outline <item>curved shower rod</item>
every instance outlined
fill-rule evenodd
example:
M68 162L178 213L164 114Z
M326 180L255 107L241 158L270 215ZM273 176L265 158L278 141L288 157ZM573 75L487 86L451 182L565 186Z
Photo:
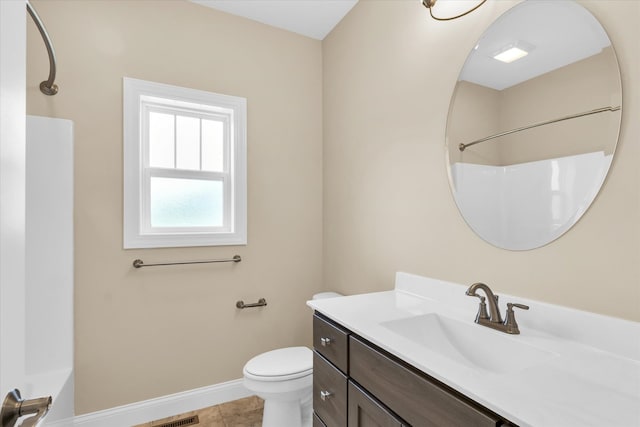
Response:
M458 146L459 151L462 152L467 148L474 145L494 139L504 136L538 127L563 121L604 112L613 112L621 110L622 106L608 106L599 108L583 112L562 117L542 122L534 123L534 124L522 127L499 133L467 143L460 143Z
M37 27L44 41L48 53L50 68L48 79L40 83L40 89L43 94L51 96L54 95L58 92L58 86L54 82L56 75L56 63L55 52L49 36L40 18L35 10L28 0L26 0L26 4L27 10Z

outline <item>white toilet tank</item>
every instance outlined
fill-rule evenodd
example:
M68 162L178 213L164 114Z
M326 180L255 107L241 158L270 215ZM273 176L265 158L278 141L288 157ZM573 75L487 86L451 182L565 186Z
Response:
M342 295L342 294L334 292L323 292L315 294L314 294L312 298L313 300L331 298L340 297L345 295Z

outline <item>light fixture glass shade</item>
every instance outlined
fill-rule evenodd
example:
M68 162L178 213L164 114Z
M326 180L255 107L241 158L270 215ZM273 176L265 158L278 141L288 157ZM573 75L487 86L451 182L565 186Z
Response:
M423 5L428 8L432 17L437 20L452 20L463 16L473 11L482 5L487 0L423 0Z
M500 49L492 54L490 55L497 60L506 63L510 63L525 57L535 49L535 47L533 44L523 41L519 40L516 42L510 43L504 46Z
M493 58L502 62L506 63L510 63L522 58L528 54L528 52L524 50L517 47L512 47L508 49L495 55Z

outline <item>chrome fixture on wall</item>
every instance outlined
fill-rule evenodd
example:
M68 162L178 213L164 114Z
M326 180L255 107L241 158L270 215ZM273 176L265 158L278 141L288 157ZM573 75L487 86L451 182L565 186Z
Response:
M241 256L235 254L232 258L226 259L207 260L195 261L168 262L158 263L146 264L140 259L134 260L132 264L134 268L138 268L158 266L184 265L189 264L197 264L220 263L225 263L229 262L238 263L242 261Z
M261 298L257 301L259 302L247 304L242 300L237 301L235 306L239 309L251 308L258 307L262 307L267 305L266 299L265 298Z
M0 410L1 415L0 422L0 427L13 427L17 425L19 418L26 417L19 425L22 427L32 427L37 425L44 417L48 412L52 403L52 396L28 400L23 399L19 390L15 389L7 394Z
M428 9L430 14L432 18L441 21L446 21L456 19L466 15L472 12L477 9L486 2L486 0L482 0L475 6L461 13L454 14L453 16L445 17L438 16L434 15L434 8L438 0L422 0L422 4Z
M58 93L58 87L54 82L56 75L56 61L55 52L50 38L38 14L28 0L26 2L27 11L36 25L42 37L46 47L48 55L50 67L49 75L47 80L40 83L40 91L46 95L52 96Z

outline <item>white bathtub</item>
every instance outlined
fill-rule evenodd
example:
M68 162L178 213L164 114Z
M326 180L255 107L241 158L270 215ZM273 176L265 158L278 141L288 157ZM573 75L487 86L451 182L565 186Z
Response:
M73 343L73 123L68 120L31 116L27 116L26 149L26 328L26 365L27 381L21 392L27 398L52 395L54 403L43 425L59 420L72 417L74 413Z

